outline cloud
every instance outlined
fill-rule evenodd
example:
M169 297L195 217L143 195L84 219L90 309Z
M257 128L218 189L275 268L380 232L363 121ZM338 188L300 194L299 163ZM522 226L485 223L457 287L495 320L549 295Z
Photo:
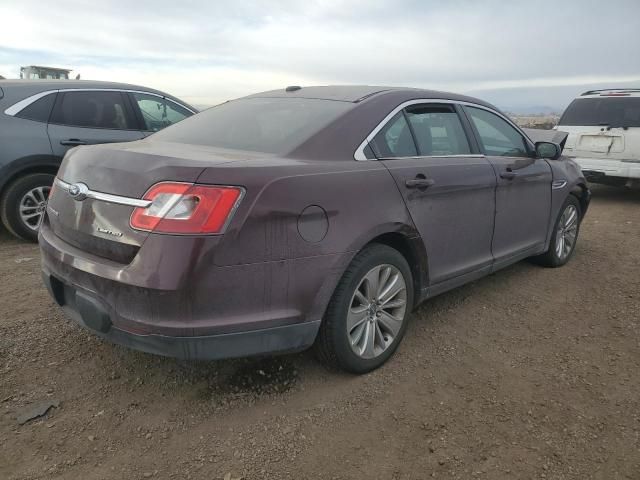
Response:
M164 0L93 2L66 0L45 3L33 0L0 5L3 27L0 36L0 75L13 74L21 64L44 63L72 68L84 77L138 83L166 90L195 104L210 104L252 92L294 84L359 83L415 86L458 91L622 81L640 78L640 64L635 60L640 19L640 3L629 0L610 1L605 7L596 1L481 2L458 0L448 2L360 0L348 1L298 1L208 2Z

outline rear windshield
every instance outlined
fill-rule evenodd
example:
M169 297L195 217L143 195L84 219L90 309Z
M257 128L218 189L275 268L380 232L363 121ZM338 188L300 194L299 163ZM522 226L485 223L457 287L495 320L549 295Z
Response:
M559 125L576 126L596 126L600 125L614 127L640 127L640 97L603 97L599 98L593 98L575 99L567 108L559 121Z
M153 135L151 139L163 141L278 154L288 153L351 108L353 104L346 102L298 98L249 98L228 102L209 109Z

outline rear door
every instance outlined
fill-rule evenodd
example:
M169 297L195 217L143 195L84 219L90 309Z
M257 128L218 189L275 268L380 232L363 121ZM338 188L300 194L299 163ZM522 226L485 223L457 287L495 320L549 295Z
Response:
M56 156L63 157L67 150L75 146L104 143L125 142L141 139L145 136L140 130L127 95L119 91L85 90L87 91L59 91L48 126L48 133L52 149Z
M493 234L495 174L491 165L477 150L462 122L456 106L448 103L425 103L410 106L401 111L380 130L372 142L372 149L390 171L405 200L413 220L425 244L428 257L429 282L431 286L456 279L468 273L490 269L492 261L491 240Z
M498 269L503 261L507 263L513 261L514 257L524 257L534 253L538 253L545 244L551 208L551 193L552 171L546 160L535 157L532 146L522 134L504 118L493 112L479 107L464 106L465 110L474 128L482 150L495 169L497 179L495 229L492 244L492 251Z

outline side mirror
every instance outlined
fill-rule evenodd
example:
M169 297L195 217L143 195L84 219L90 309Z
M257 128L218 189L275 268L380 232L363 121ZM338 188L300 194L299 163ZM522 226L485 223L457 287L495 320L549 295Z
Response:
M552 142L546 142L542 141L540 142L536 142L535 145L536 154L538 158L547 158L553 160L558 159L561 155L562 151L561 146L557 144Z

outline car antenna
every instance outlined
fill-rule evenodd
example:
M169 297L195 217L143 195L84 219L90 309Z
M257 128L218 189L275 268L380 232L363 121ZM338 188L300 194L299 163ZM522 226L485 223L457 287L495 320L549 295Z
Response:
M294 92L299 90L303 87L299 86L287 86L285 90L287 92Z

